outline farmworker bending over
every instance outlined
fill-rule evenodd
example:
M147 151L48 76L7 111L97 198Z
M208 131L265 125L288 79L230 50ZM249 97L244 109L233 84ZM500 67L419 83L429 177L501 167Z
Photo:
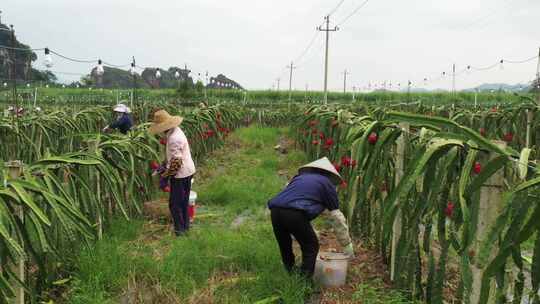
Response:
M341 181L341 177L329 160L325 157L299 168L299 174L294 177L283 191L269 201L268 206L271 211L271 219L274 233L279 246L284 266L288 272L295 270L295 257L293 252L291 235L299 242L302 253L302 264L299 271L307 277L312 278L319 249L319 242L310 222L327 209L330 213L331 222L339 242L344 248L345 253L352 257L354 253L345 217L339 209L339 202L335 185Z
M118 129L121 133L126 134L132 128L133 124L132 120L130 116L131 111L126 105L122 104L118 104L112 109L117 115L116 120L111 124L105 127L103 130L105 133L111 129Z
M189 220L188 207L192 176L196 173L195 166L190 151L190 147L186 136L179 126L184 119L179 116L172 116L164 110L158 110L154 115L153 123L148 131L152 134L158 134L162 133L166 138L166 162L164 167L160 170L161 176L160 185L170 183L170 189L169 206L174 225L175 235L180 236L189 231Z

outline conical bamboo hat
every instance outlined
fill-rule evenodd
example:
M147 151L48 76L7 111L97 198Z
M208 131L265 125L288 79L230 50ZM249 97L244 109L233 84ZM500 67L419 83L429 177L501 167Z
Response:
M322 158L315 161L305 165L299 168L299 172L300 171L305 168L314 168L323 170L328 172L332 174L336 179L338 183L342 181L342 178L339 173L335 168L333 164L332 164L326 156Z

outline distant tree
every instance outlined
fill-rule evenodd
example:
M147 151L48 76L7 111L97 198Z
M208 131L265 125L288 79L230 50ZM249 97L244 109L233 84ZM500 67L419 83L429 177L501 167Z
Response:
M57 76L53 73L50 71L41 71L36 69L32 69L32 79L38 81L42 81L54 83L57 81Z
M540 78L536 78L538 79L534 80L531 86L531 88L530 92L532 93L536 93L540 94Z
M201 94L203 92L204 88L204 84L199 79L195 85L195 89L197 92L197 93Z
M85 86L93 86L95 83L94 78L90 75L84 75L86 76L82 76L80 82Z
M180 96L180 97L187 98L193 97L194 93L193 90L193 86L192 82L184 80L185 81L181 81L177 90L177 91Z

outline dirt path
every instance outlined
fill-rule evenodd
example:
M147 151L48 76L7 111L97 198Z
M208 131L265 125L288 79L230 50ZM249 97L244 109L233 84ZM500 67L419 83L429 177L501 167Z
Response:
M224 147L210 154L204 164L199 166L194 186L199 196L196 218L189 235L181 238L174 237L171 231L166 197L148 204L145 208L146 218L140 221L137 230L130 236L122 238L111 233L111 239L102 241L110 245L105 252L96 251L88 254L89 275L80 270L78 291L89 289L88 294L76 294L68 303L158 303L162 304L185 303L299 303L384 303L377 300L388 294L388 272L380 257L374 252L356 243L356 258L350 262L347 284L341 288L325 289L314 288L307 282L298 277L289 276L283 269L269 219L266 201L278 192L295 173L298 167L307 161L303 153L294 149L294 142L288 140L283 130L252 127L240 130L229 139ZM320 229L321 250L329 251L341 249L331 231ZM114 254L122 255L127 259L122 266L115 260L108 261ZM95 277L105 272L110 274L96 287ZM94 301L76 301L80 298ZM101 295L103 300L97 300Z

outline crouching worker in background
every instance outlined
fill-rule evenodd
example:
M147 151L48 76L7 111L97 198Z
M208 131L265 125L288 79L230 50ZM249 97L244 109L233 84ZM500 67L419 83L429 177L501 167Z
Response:
M170 182L169 206L174 226L175 235L179 236L184 235L189 229L189 218L188 207L191 184L192 177L196 172L194 163L191 156L190 147L186 136L179 126L184 119L179 116L172 116L164 110L155 111L153 122L148 131L152 134L163 134L166 139L166 161L165 166L159 171L161 179L160 182L160 187L166 187L165 184Z
M302 253L302 263L299 271L310 279L313 275L319 248L318 238L310 222L326 210L330 211L331 222L338 239L346 254L352 257L354 256L353 247L349 234L349 230L343 213L339 209L339 203L337 194L336 185L341 181L341 177L329 160L325 157L300 168L299 174L294 177L283 191L269 201L268 206L271 211L271 219L274 233L280 249L283 263L287 271L291 272L296 270L291 235L297 240L300 245Z
M122 134L126 134L132 128L133 124L132 119L130 115L131 111L125 104L120 103L113 108L113 112L117 114L116 120L112 123L104 128L102 132L107 132L113 129L119 130Z

